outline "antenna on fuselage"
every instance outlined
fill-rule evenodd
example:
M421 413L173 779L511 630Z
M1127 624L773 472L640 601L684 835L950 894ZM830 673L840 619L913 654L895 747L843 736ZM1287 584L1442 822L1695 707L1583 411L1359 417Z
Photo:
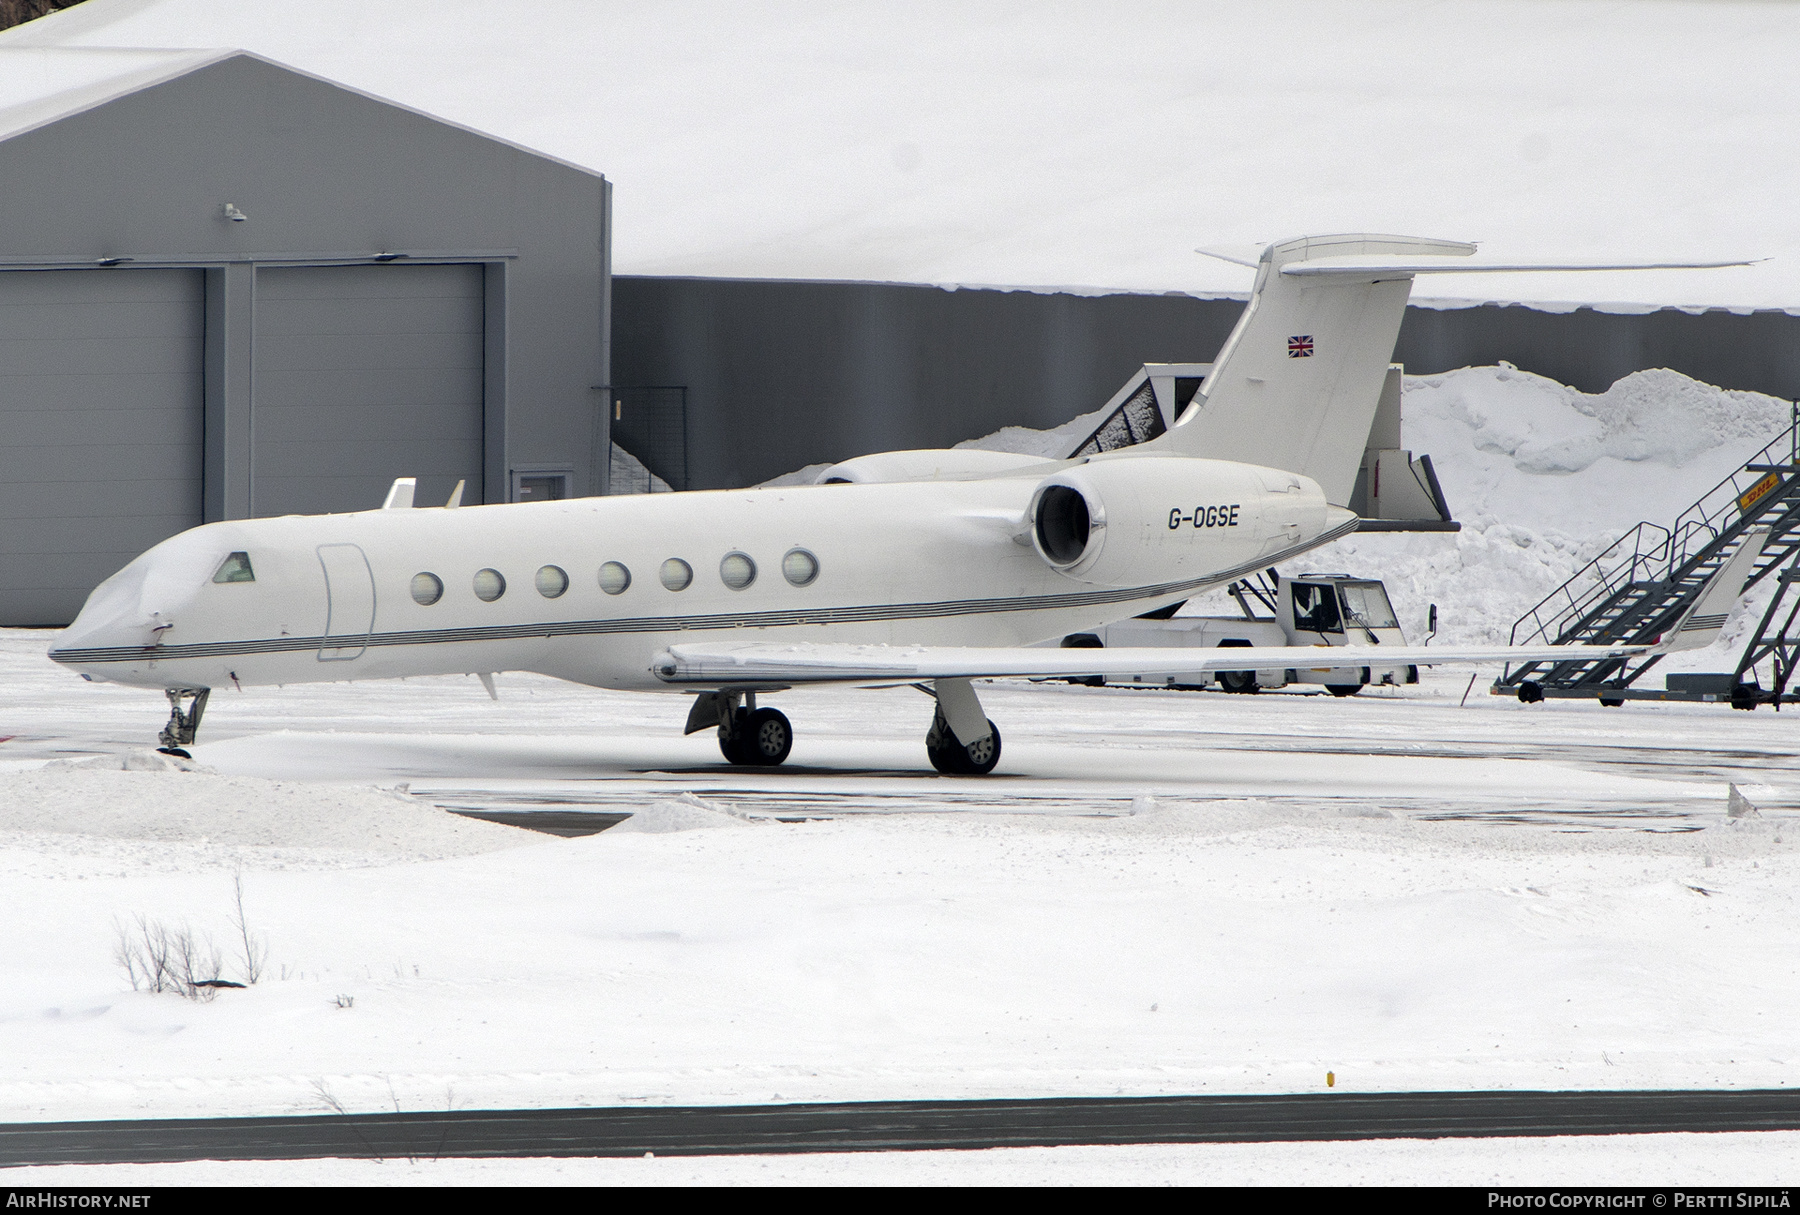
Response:
M455 508L460 506L465 484L465 480L459 479L446 504L446 508Z
M416 486L416 478L397 478L390 488L382 506L383 510L408 509L413 508Z

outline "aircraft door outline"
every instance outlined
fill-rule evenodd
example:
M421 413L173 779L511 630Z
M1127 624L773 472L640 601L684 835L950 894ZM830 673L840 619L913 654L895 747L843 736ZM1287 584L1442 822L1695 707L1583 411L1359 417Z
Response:
M376 592L372 569L361 546L351 543L335 543L316 546L326 587L326 620L317 657L320 662L355 660L364 652L373 629L376 606Z

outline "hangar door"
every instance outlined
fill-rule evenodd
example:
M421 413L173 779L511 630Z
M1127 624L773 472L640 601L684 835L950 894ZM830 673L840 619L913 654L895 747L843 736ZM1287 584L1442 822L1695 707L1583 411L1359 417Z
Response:
M418 476L418 505L443 505L457 479L467 480L463 502L478 505L482 497L484 272L480 265L382 265L260 268L256 280L251 488L253 513L259 516L363 510L379 507L395 477Z
M0 523L0 626L67 624L93 587L161 539L201 523L203 450L203 280L199 270L113 269L0 272Z

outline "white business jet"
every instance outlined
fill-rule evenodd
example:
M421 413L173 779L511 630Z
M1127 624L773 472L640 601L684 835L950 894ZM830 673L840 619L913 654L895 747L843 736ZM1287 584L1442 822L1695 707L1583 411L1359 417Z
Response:
M818 485L463 507L414 508L411 481L397 482L382 510L214 522L159 543L97 588L49 657L89 678L165 690L173 713L160 739L174 753L193 740L210 688L462 673L532 671L598 687L697 694L686 729L717 728L722 752L733 764L781 764L793 743L789 719L756 697L801 685L921 686L936 696L926 751L939 772L983 775L998 763L1002 741L970 681L1000 677L1068 677L1314 666L1317 651L1293 647L1217 652L1037 648L1033 646L1175 603L1354 532L1359 519L1346 508L1415 274L1450 271L1653 268L1478 264L1471 244L1402 237L1354 235L1295 239L1262 250L1251 300L1197 395L1170 427L1144 443L1062 460L980 451L910 451L863 457L829 468ZM1733 560L1656 645L1370 649L1362 660L1378 665L1610 658L1705 645L1715 636L1749 569ZM1356 664L1358 647L1337 647L1332 665Z

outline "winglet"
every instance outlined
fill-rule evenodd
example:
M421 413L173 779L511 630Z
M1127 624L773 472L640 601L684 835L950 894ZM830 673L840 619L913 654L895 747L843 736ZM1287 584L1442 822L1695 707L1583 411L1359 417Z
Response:
M1763 527L1751 530L1736 551L1711 578L1693 603L1654 648L1657 653L1677 652L1704 648L1717 639L1770 535L1770 528Z

